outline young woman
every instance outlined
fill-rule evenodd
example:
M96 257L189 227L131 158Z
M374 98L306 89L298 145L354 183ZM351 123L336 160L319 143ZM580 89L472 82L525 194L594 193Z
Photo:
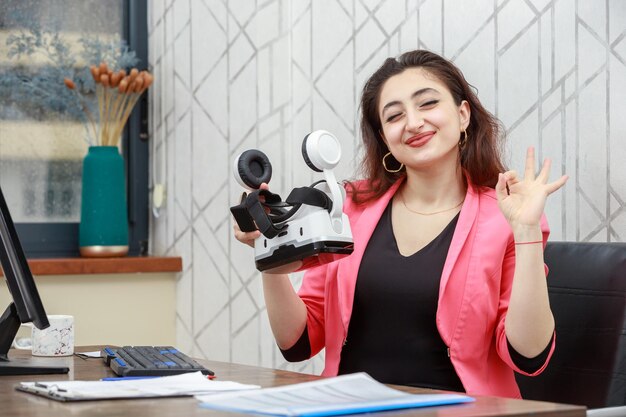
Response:
M346 184L349 195L343 210L349 215L354 241L354 251L351 256L307 270L298 294L294 291L287 274L263 274L264 294L273 333L287 360L305 360L325 348L325 376L364 371L382 382L460 391L475 395L520 396L513 371L529 375L539 374L546 366L555 346L554 323L549 304L542 250L549 234L543 211L547 196L566 184L566 176L548 184L550 161L546 160L536 176L534 149L528 150L524 175L505 170L500 159L500 131L498 121L484 109L461 73L452 63L433 53L419 49L385 61L365 84L361 102L361 131L365 147L364 168L365 180ZM243 233L235 226L236 239L251 245L260 232Z

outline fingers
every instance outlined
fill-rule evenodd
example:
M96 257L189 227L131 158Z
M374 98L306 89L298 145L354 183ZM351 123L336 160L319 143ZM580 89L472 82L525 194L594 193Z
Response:
M500 201L504 199L508 196L505 174L501 173L499 173L498 178L498 180L495 187L496 195L498 199Z
M261 234L261 232L257 230L252 232L242 232L236 223L233 227L234 231L234 235L237 240L249 246L254 247L254 242Z
M537 177L537 179L541 181L543 183L547 183L548 180L551 167L551 160L548 158L546 158L543 163L542 168Z
M507 185L511 186L519 182L520 181L516 170L511 170L502 174L505 178Z
M503 191L502 198L508 196L514 188L520 181L517 174L516 170L511 170L504 173L499 174L498 184L502 180L503 187Z
M257 230L250 232L242 232L236 222L233 227L234 231L234 235L237 240L245 244L254 248L254 241L261 236L261 231ZM259 188L263 190L269 190L269 185L266 183L262 183ZM265 197L260 195L259 199L263 204L265 201ZM266 213L270 214L270 209L266 206L265 209ZM244 196L246 195L244 192Z
M551 194L559 189L564 186L567 181L570 178L566 175L564 175L555 181L546 185L546 189L549 195L550 194Z
M525 172L525 179L528 180L534 180L535 178L535 152L534 147L529 147L527 151L526 157Z
M269 190L269 185L265 182L261 184L259 188L261 190ZM265 203L265 196L260 196L259 199L262 203ZM265 209L266 213L268 213L270 212L269 208L266 207Z
M551 166L551 159L548 158L544 159L541 170L540 170L539 174L535 175L535 152L534 147L529 147L527 151L526 159L525 172L525 180L533 181L538 180L544 184L548 182Z

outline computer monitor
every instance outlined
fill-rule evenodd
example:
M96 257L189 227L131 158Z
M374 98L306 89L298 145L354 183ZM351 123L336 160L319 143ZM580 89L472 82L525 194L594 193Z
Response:
M50 374L55 373L66 373L70 370L66 367L42 366L30 360L19 360L9 361L8 352L21 324L32 322L37 328L42 329L49 327L49 322L29 267L8 209L8 206L0 187L0 262L8 288L13 300L9 305L0 318L0 375Z

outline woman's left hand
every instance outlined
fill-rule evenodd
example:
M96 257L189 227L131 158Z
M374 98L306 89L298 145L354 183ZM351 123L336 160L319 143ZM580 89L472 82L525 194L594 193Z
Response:
M547 196L559 189L566 183L568 176L564 175L554 182L548 183L551 161L550 159L545 159L541 170L538 175L535 175L535 162L534 147L529 147L527 151L524 179L520 179L515 171L509 171L499 174L499 178L495 188L500 209L513 229L518 226L522 227L539 225L544 209Z

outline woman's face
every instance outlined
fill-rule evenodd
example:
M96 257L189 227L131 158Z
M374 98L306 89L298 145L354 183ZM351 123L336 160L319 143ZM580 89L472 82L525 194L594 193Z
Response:
M456 105L450 92L446 86L431 74L420 68L410 68L392 77L383 85L378 106L378 112L381 122L383 139L395 158L409 168L418 170L447 161L456 164L458 159L458 142L463 131L469 123L470 110L467 102L463 101L460 106Z

